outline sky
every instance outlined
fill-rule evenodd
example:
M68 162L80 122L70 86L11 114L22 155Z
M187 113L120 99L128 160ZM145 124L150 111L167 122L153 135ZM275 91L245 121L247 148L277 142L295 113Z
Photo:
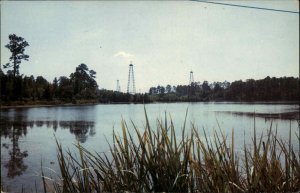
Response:
M299 14L288 13L219 5L193 1L58 1L1 1L1 66L9 62L10 52L5 46L8 42L8 34L15 34L24 38L30 45L24 52L30 56L29 61L23 61L20 67L20 73L26 75L42 76L52 83L54 77L69 76L79 64L84 63L90 68L97 72L97 82L100 88L115 90L119 79L122 92L126 92L128 79L129 63L133 64L137 92L147 92L151 86L181 85L189 84L190 71L193 71L194 81L230 81L252 79L262 79L267 76L274 77L292 76L299 77ZM299 1L293 0L239 1L220 1L225 3L293 11L299 12Z

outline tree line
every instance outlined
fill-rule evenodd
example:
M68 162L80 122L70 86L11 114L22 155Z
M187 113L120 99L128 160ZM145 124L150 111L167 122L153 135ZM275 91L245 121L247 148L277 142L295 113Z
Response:
M71 73L69 77L63 76L54 79L52 82L48 82L43 76L29 76L19 75L14 78L10 72L5 74L0 68L0 97L3 104L9 104L15 101L32 104L39 101L47 101L47 104L56 103L83 103L87 102L102 103L126 103L130 102L139 103L146 103L151 102L148 93L142 94L139 93L134 95L110 90L102 89L100 90L95 79L96 72L94 70L90 70L86 64L81 64L75 68L75 72Z
M240 80L230 83L226 81L222 82L217 82L209 83L208 81L204 81L202 84L199 82L194 82L189 85L182 85L174 86L168 85L165 87L162 86L152 87L149 90L150 100L155 101L169 102L182 101L245 101L249 102L258 101L299 101L299 82L299 78L291 77L284 77L278 78L274 77L270 78L269 76L261 80L248 79L245 81Z
M40 76L35 77L31 75L32 76L27 76L19 75L14 77L10 70L5 75L1 69L0 71L1 91L1 99L3 102L14 101L27 101L46 100L50 101L56 99L67 101L85 99L97 99L98 86L95 80L95 76L96 72L92 70L89 70L86 64L80 64L75 70L75 72L70 74L69 78L64 76L58 78L54 78L52 83L48 82L44 77Z

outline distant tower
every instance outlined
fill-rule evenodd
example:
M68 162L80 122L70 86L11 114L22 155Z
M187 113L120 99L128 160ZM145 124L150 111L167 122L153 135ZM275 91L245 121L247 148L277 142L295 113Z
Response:
M194 82L193 71L190 71L190 76L189 85L190 85Z
M128 82L127 89L127 93L134 94L136 93L135 85L134 74L132 61L129 66Z
M117 92L121 92L119 81L118 79L117 81L117 85L116 90Z

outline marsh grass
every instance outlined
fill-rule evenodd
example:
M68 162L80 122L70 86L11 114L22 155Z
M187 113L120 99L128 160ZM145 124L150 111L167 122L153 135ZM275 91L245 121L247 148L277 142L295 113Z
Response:
M171 118L168 125L166 116L164 121L158 120L156 129L151 128L145 109L146 128L140 129L131 121L133 129L130 133L125 121L121 122L122 131L121 135L114 132L112 141L109 145L109 152L103 153L91 152L77 143L78 154L73 154L70 150L64 151L61 145L57 140L58 154L58 160L61 174L60 179L48 182L52 184L52 189L47 191L60 192L192 192L296 192L300 190L300 172L299 157L293 149L291 142L291 129L288 143L281 140L271 126L266 135L257 138L255 130L251 145L244 145L242 152L235 152L234 131L232 131L231 140L221 132L214 132L210 139L205 132L201 137L195 126L191 125L190 132L186 133L186 117L180 134L176 132Z

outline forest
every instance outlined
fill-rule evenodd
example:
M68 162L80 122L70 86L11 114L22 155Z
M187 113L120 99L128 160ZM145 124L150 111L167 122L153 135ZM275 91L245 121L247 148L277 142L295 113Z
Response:
M49 82L42 76L23 75L19 73L20 65L23 60L29 60L29 55L25 54L25 48L30 45L25 39L12 33L9 37L9 42L5 47L9 49L11 53L10 62L1 66L0 73L0 92L1 105L15 105L38 104L62 104L71 103L75 104L82 103L138 103L161 102L186 102L209 101L247 101L251 102L258 101L299 101L299 78L291 77L268 77L259 80L249 79L245 81L239 80L231 83L226 81L209 83L208 81L198 82L193 82L188 85L184 85L170 86L172 85L151 87L148 93L144 93L132 94L103 89L99 89L96 79L96 72L83 63L79 64L75 69L75 71L68 76L55 77L53 81ZM6 74L2 69L7 69Z
M71 73L69 77L61 76L58 78L54 78L53 82L49 82L41 76L16 76L15 81L12 74L5 74L0 69L1 93L1 98L2 104L8 104L15 101L31 104L35 102L59 103L76 103L80 102L111 103L126 103L130 102L137 103L162 102L182 102L211 101L237 101L241 102L268 101L299 101L299 78L290 77L272 78L268 77L258 80L249 79L245 81L235 81L231 83L227 82L218 82L210 83L205 81L201 84L198 82L190 85L164 86L151 87L148 93L131 95L132 94L103 89L99 90L95 77L96 72L88 69L87 65L81 63L76 69L74 73Z
M210 83L207 81L205 81L201 84L198 82L191 83L190 85L181 85L175 86L167 85L166 87L160 86L155 87L151 87L149 91L150 99L153 101L162 101L166 102L171 101L235 101L243 102L242 101L248 102L261 101L299 101L299 78L291 77L284 77L278 78L274 77L270 78L269 76L261 80L248 79L245 81L240 80L230 83L226 81L222 82L216 82Z

